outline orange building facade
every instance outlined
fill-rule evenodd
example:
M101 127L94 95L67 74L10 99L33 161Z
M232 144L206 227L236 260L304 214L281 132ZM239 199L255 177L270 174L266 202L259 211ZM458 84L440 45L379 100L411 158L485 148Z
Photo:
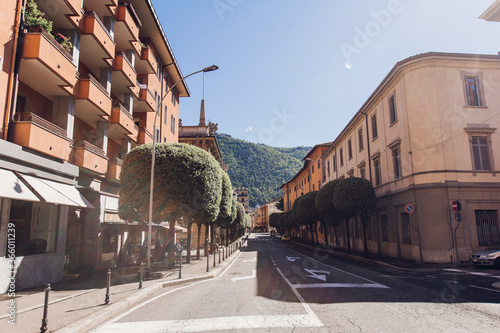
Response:
M18 268L16 281L20 289L62 279L63 272L112 267L118 264L130 264L137 261L145 233L142 227L128 225L118 217L119 176L123 157L135 146L152 142L155 135L157 142L178 142L179 98L190 94L164 32L150 1L134 0L123 3L113 0L75 0L27 1L5 0L0 6L1 19L0 38L5 51L0 57L3 69L0 74L0 115L2 119L0 147L0 172L21 191L0 191L2 232L11 221L16 226L18 255L14 261ZM40 26L30 26L28 19L34 3L52 25L52 32ZM0 242L0 257L4 258L8 240L3 233ZM45 223L37 229L29 226L43 215ZM153 244L158 249L165 244L159 232ZM13 263L0 258L2 268ZM179 84L170 92L169 87L180 80ZM23 9L27 3L25 17ZM59 194L53 192L60 187Z

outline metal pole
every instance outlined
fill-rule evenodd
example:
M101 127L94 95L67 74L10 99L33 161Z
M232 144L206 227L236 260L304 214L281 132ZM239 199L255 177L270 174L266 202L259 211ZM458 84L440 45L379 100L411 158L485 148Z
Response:
M47 316L48 309L49 293L51 290L51 285L49 284L47 284L45 290L44 288L45 294L44 309L43 314L42 325L39 332L44 333L47 331L47 325L48 321Z
M218 249L217 251L219 255L219 265L221 262L221 253L219 252L221 252L219 248Z
M110 300L109 293L110 286L111 280L111 269L108 269L107 274L107 283L105 299L105 304L108 304Z
M216 255L216 251L214 248L213 257L213 267L217 266L216 265L216 257L215 253Z
M179 256L180 260L179 267L179 274L178 278L181 279L182 275L182 251Z
M137 288L141 289L143 284L143 279L144 267L144 263L145 262L141 261L140 268L139 283L139 287Z
M225 259L224 255L225 257L225 247L223 247L222 250L222 258L223 262Z
M207 250L207 270L205 271L209 272L209 259L210 255L208 251L208 248Z

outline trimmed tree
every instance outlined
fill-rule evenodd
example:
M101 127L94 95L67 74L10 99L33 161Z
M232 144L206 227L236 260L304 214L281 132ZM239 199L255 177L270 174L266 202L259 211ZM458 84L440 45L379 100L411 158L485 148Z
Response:
M319 243L318 236L317 228L318 216L315 206L317 191L313 191L305 194L301 196L296 208L296 218L301 225L305 225L307 229L311 230L311 239L314 246L314 232L316 235L316 242Z
M213 222L217 217L220 211L222 176L220 165L210 153L192 145L176 143L161 143L155 145L155 160L153 202L153 223L170 222L168 262L171 267L174 263L174 241L175 223L182 218L188 221L208 221ZM127 154L124 159L120 176L119 216L126 221L136 221L142 224L148 224L149 214L150 175L152 153L152 144L137 146Z
M336 209L345 219L346 223L348 250L350 252L349 219L356 217L362 217L364 252L365 256L368 256L366 233L366 217L375 212L376 208L376 195L371 182L365 179L354 177L343 179L338 185L335 191L334 200Z
M318 192L316 198L315 205L318 216L319 219L325 232L325 237L326 245L328 245L328 231L332 225L333 227L339 219L339 215L335 207L334 198L335 190L338 184L342 180L338 179L329 182L322 186Z

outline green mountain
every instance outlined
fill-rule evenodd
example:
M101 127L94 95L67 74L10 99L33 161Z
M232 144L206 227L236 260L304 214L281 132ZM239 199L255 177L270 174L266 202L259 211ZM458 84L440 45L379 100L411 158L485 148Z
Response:
M281 196L280 186L285 182L289 180L296 175L303 165L303 159L311 147L278 148L262 144L257 144L234 138L227 134L215 134L222 152L224 161L229 167L228 172L234 188L242 186L248 188L249 192L249 203L252 207L258 204L262 205L274 198Z

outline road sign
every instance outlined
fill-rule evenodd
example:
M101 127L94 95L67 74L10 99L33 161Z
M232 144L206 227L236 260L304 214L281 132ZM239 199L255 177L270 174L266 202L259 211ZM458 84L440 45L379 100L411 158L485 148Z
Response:
M460 201L456 200L458 201L453 201L452 203L452 207L454 211L460 211L461 209L461 205Z
M407 204L406 203L405 210L408 214L412 214L414 212L414 208L413 204Z

